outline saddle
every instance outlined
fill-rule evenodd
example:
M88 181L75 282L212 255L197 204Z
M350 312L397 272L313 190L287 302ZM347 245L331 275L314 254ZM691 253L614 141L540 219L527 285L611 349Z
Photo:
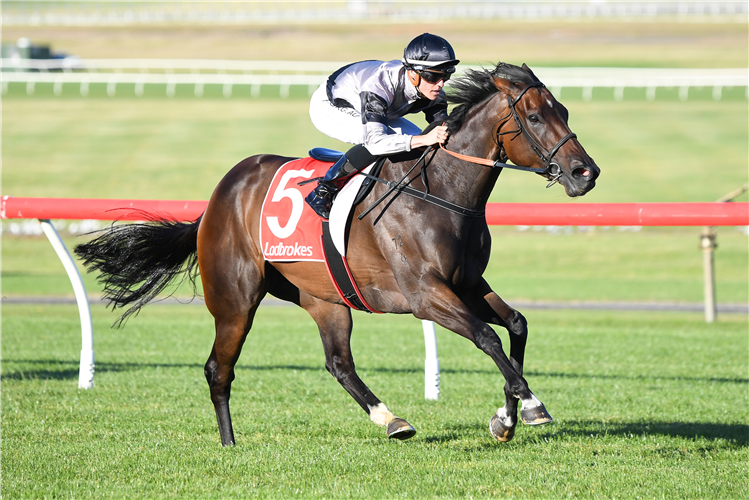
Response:
M332 149L319 147L309 150L310 157L319 161L336 163L345 153ZM361 203L371 191L377 180L367 177L362 184L357 195L353 201L352 209ZM385 161L387 157L380 157L374 164L374 166L367 172L373 177L379 177Z

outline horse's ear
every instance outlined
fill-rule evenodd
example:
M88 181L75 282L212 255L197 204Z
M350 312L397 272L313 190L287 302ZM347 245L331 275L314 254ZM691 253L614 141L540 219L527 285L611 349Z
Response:
M501 77L495 76L494 79L494 83L497 89L505 94L513 94L513 89L517 88L515 84L509 80Z
M538 81L538 79L531 69L524 63L522 65L522 69L523 69L527 72L532 76L533 76L534 80Z

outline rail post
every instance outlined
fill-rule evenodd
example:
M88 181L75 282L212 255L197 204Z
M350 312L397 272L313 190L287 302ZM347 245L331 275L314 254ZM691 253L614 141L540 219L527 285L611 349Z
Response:
M438 400L440 392L440 373L435 326L433 321L423 320L422 323L425 341L425 399L432 400Z
M714 252L717 247L717 232L715 226L704 226L700 239L700 247L703 252L703 277L704 311L706 323L712 323L716 321L717 317L717 310L714 263ZM717 200L720 203L726 203L731 201L745 192L749 189L749 184L744 184L744 186L729 193Z
M706 323L711 323L715 322L717 315L714 266L714 251L717 246L716 241L716 234L714 226L705 226L702 231L700 246L703 252L703 279L704 301L704 314Z
M78 388L83 389L93 389L94 367L93 332L90 308L86 291L80 274L73 259L56 230L49 219L38 219L44 233L47 237L63 265L73 287L79 311L81 326L82 343L79 368L79 379Z

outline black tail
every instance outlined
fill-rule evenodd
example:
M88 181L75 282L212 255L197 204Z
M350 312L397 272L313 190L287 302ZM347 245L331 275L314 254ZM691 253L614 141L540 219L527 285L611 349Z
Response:
M180 283L189 278L196 294L195 281L199 271L197 265L197 232L200 219L187 223L172 221L156 220L146 223L111 225L104 233L88 243L77 245L74 250L89 272L97 270L102 274L97 280L104 285L104 297L114 309L130 306L112 326L119 327L132 315L162 292L175 278L181 277Z

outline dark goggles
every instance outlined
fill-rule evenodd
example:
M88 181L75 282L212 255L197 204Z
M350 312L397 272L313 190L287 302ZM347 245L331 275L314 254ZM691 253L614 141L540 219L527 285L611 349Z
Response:
M422 70L417 73L427 82L431 84L437 84L441 79L443 82L447 82L455 71L455 68L447 68L443 71Z

